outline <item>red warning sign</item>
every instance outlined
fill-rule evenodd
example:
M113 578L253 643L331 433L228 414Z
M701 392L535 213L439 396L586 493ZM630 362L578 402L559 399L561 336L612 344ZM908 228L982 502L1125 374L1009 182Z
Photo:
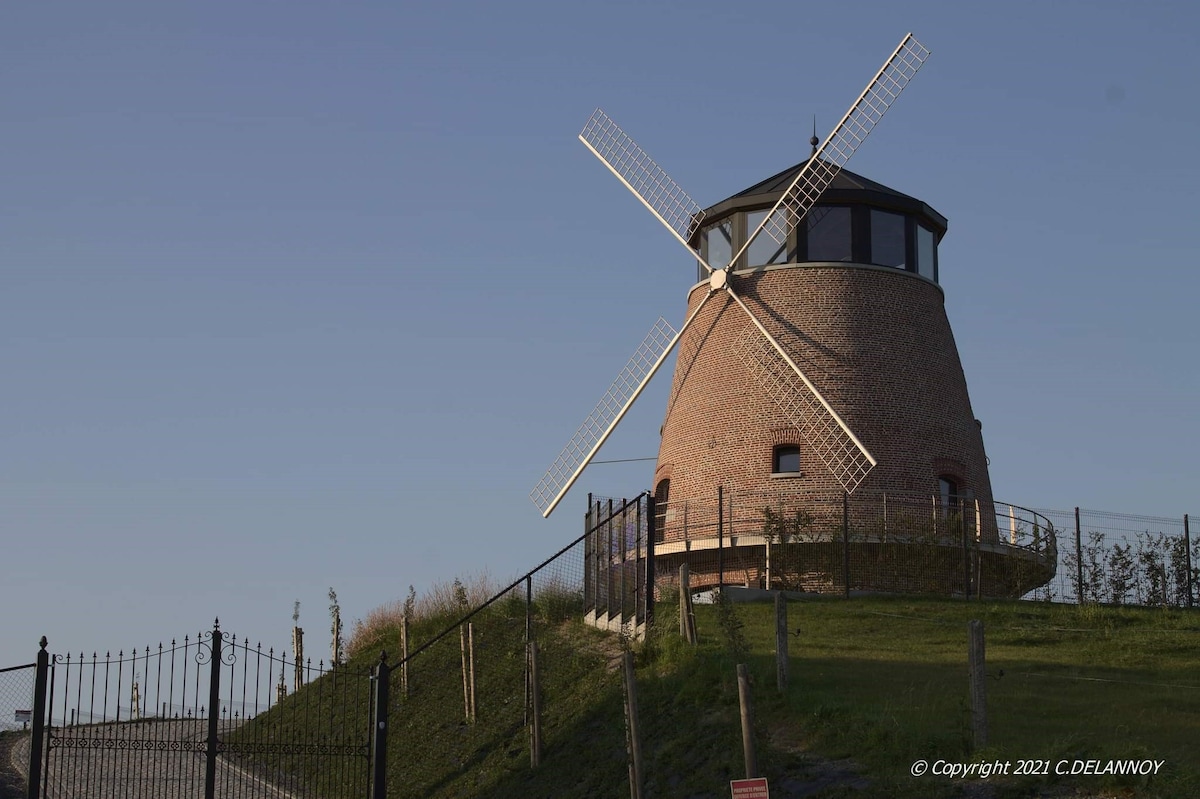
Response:
M753 778L730 781L732 799L769 799L768 783L766 778Z

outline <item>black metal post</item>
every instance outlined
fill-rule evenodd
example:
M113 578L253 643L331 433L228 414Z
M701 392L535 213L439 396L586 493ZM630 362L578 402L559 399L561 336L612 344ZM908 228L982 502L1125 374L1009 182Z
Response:
M45 741L46 700L49 666L49 656L46 649L48 642L44 635L40 640L40 649L37 655L34 687L32 729L30 747L27 799L39 799L42 780L42 752Z
M387 764L386 760L387 748L387 729L389 717L390 668L388 664L386 651L381 651L379 663L375 666L374 693L374 708L373 717L376 722L372 731L373 765L371 783L371 799L386 799L387 789Z
M645 567L645 621L648 628L654 624L655 601L655 544L657 531L656 526L656 500L652 494L647 494L646 512L647 520Z
M220 676L222 633L219 628L219 618L214 623L211 642L210 676L206 754L205 799L215 799L216 764L218 745L218 731L220 692Z
M1084 593L1081 536L1080 510L1077 505L1074 510L1075 514L1075 534L1076 552L1077 602L1081 604L1085 601Z
M963 555L964 598L968 601L971 597L971 574L970 551L965 521L962 508L960 503L958 513L958 518L960 530L960 536Z
M1191 608L1194 607L1193 590L1193 579L1189 522L1189 518L1188 514L1184 514L1185 563L1186 571L1187 599L1187 607Z
M621 596L620 609L621 624L625 623L627 619L626 614L629 595L629 587L627 583L627 556L629 547L628 532L628 502L624 501L621 508L621 514L619 540L620 550L620 592Z
M591 596L590 592L591 584L590 559L589 555L591 543L591 534L590 536L593 503L591 493L589 493L587 511L584 518L584 608L585 613L589 609Z
M526 585L526 607L525 630L525 640L527 656L525 667L525 725L529 724L531 673L531 665L528 655L530 643L532 639L532 582L531 575L527 575L525 579Z
M584 612L595 609L596 598L595 594L596 590L593 567L594 548L594 536L592 532L593 521L595 517L593 510L595 506L592 500L592 495L588 495L588 510L585 516L584 543Z
M718 519L717 523L718 529L718 589L723 588L724 578L724 536L723 513L724 509L723 486L718 485Z
M601 558L601 552L603 540L603 532L600 527L600 522L602 511L602 503L597 499L594 506L594 512L592 520L592 532L590 537L592 542L592 561L594 569L593 585L594 603L593 608L596 619L600 614L601 579L604 575Z
M606 524L607 535L606 550L604 556L604 562L606 593L606 619L611 620L613 613L613 594L615 586L613 571L613 521L614 511L611 497L608 501Z
M848 492L843 491L843 565L844 595L847 600L850 596L850 564L849 541L849 521Z

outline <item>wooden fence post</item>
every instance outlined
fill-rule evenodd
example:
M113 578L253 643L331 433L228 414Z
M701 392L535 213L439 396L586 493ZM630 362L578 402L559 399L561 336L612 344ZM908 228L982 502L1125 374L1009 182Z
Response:
M473 629L473 622L468 622L467 626L468 636L469 693L469 714L471 723L475 723L477 719L476 690L475 659L475 651Z
M536 641L529 641L528 646L530 703L530 748L531 768L537 768L540 764L541 742L541 704L538 659L538 649Z
M697 642L697 637L694 608L690 585L690 576L686 562L680 566L680 636L694 646Z
M746 664L737 664L737 671L743 746L746 778L754 778L758 776L758 767L754 739L754 720L752 699Z
M471 703L470 697L471 693L470 676L470 668L468 663L467 628L467 624L460 624L460 649L462 678L464 702L464 718L467 723L472 722Z
M632 652L626 651L623 656L623 670L627 732L627 744L629 756L629 770L631 799L643 799L642 760L633 657Z
M787 618L787 603L782 591L778 591L775 596L776 636L776 664L777 688L779 692L786 692L789 679L789 638Z
M986 746L988 730L986 706L986 672L984 626L982 621L972 620L968 624L969 634L969 687L971 714L971 725L974 749L979 749Z
M401 632L401 691L403 699L407 700L409 697L409 666L408 662L409 648L408 644L409 634L409 618L407 614L402 617Z

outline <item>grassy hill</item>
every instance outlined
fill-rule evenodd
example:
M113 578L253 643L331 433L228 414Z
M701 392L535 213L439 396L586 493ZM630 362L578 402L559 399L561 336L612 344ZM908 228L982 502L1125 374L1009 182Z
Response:
M760 768L771 781L771 797L1107 796L1186 797L1200 796L1200 669L1195 656L1200 639L1200 617L1187 611L904 598L810 599L789 604L791 683L784 695L775 688L774 609L770 604L696 606L700 644L693 648L678 640L674 604L660 605L658 634L635 647L647 797L728 797L730 779L743 776L735 665L747 662L754 683ZM474 619L477 719L465 721L460 636L453 633L411 662L408 699L400 697L395 677L388 757L389 797L628 797L626 748L620 674L615 665L626 642L580 625L568 603L539 604L533 632L540 645L544 718L542 766L530 769L524 710L524 605L517 600L499 602ZM990 746L971 754L967 697L967 620L984 620L987 638ZM985 781L909 774L914 760L963 762L1048 760L1049 776L994 776ZM1055 776L1055 763L1111 759L1166 761L1154 777ZM350 667L367 667L381 650L399 652L398 631L383 631L357 654ZM429 617L411 630L413 644L429 639L448 619ZM346 708L342 713L361 716L363 708Z

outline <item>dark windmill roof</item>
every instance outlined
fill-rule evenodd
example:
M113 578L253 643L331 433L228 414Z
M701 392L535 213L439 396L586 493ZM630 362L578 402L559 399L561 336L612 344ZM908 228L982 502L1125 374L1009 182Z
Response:
M821 196L820 203L836 204L840 203L863 204L922 216L937 230L939 237L947 230L947 219L923 201L844 169L837 174ZM809 161L805 160L766 179L704 210L705 223L721 218L736 210L747 210L772 206Z

